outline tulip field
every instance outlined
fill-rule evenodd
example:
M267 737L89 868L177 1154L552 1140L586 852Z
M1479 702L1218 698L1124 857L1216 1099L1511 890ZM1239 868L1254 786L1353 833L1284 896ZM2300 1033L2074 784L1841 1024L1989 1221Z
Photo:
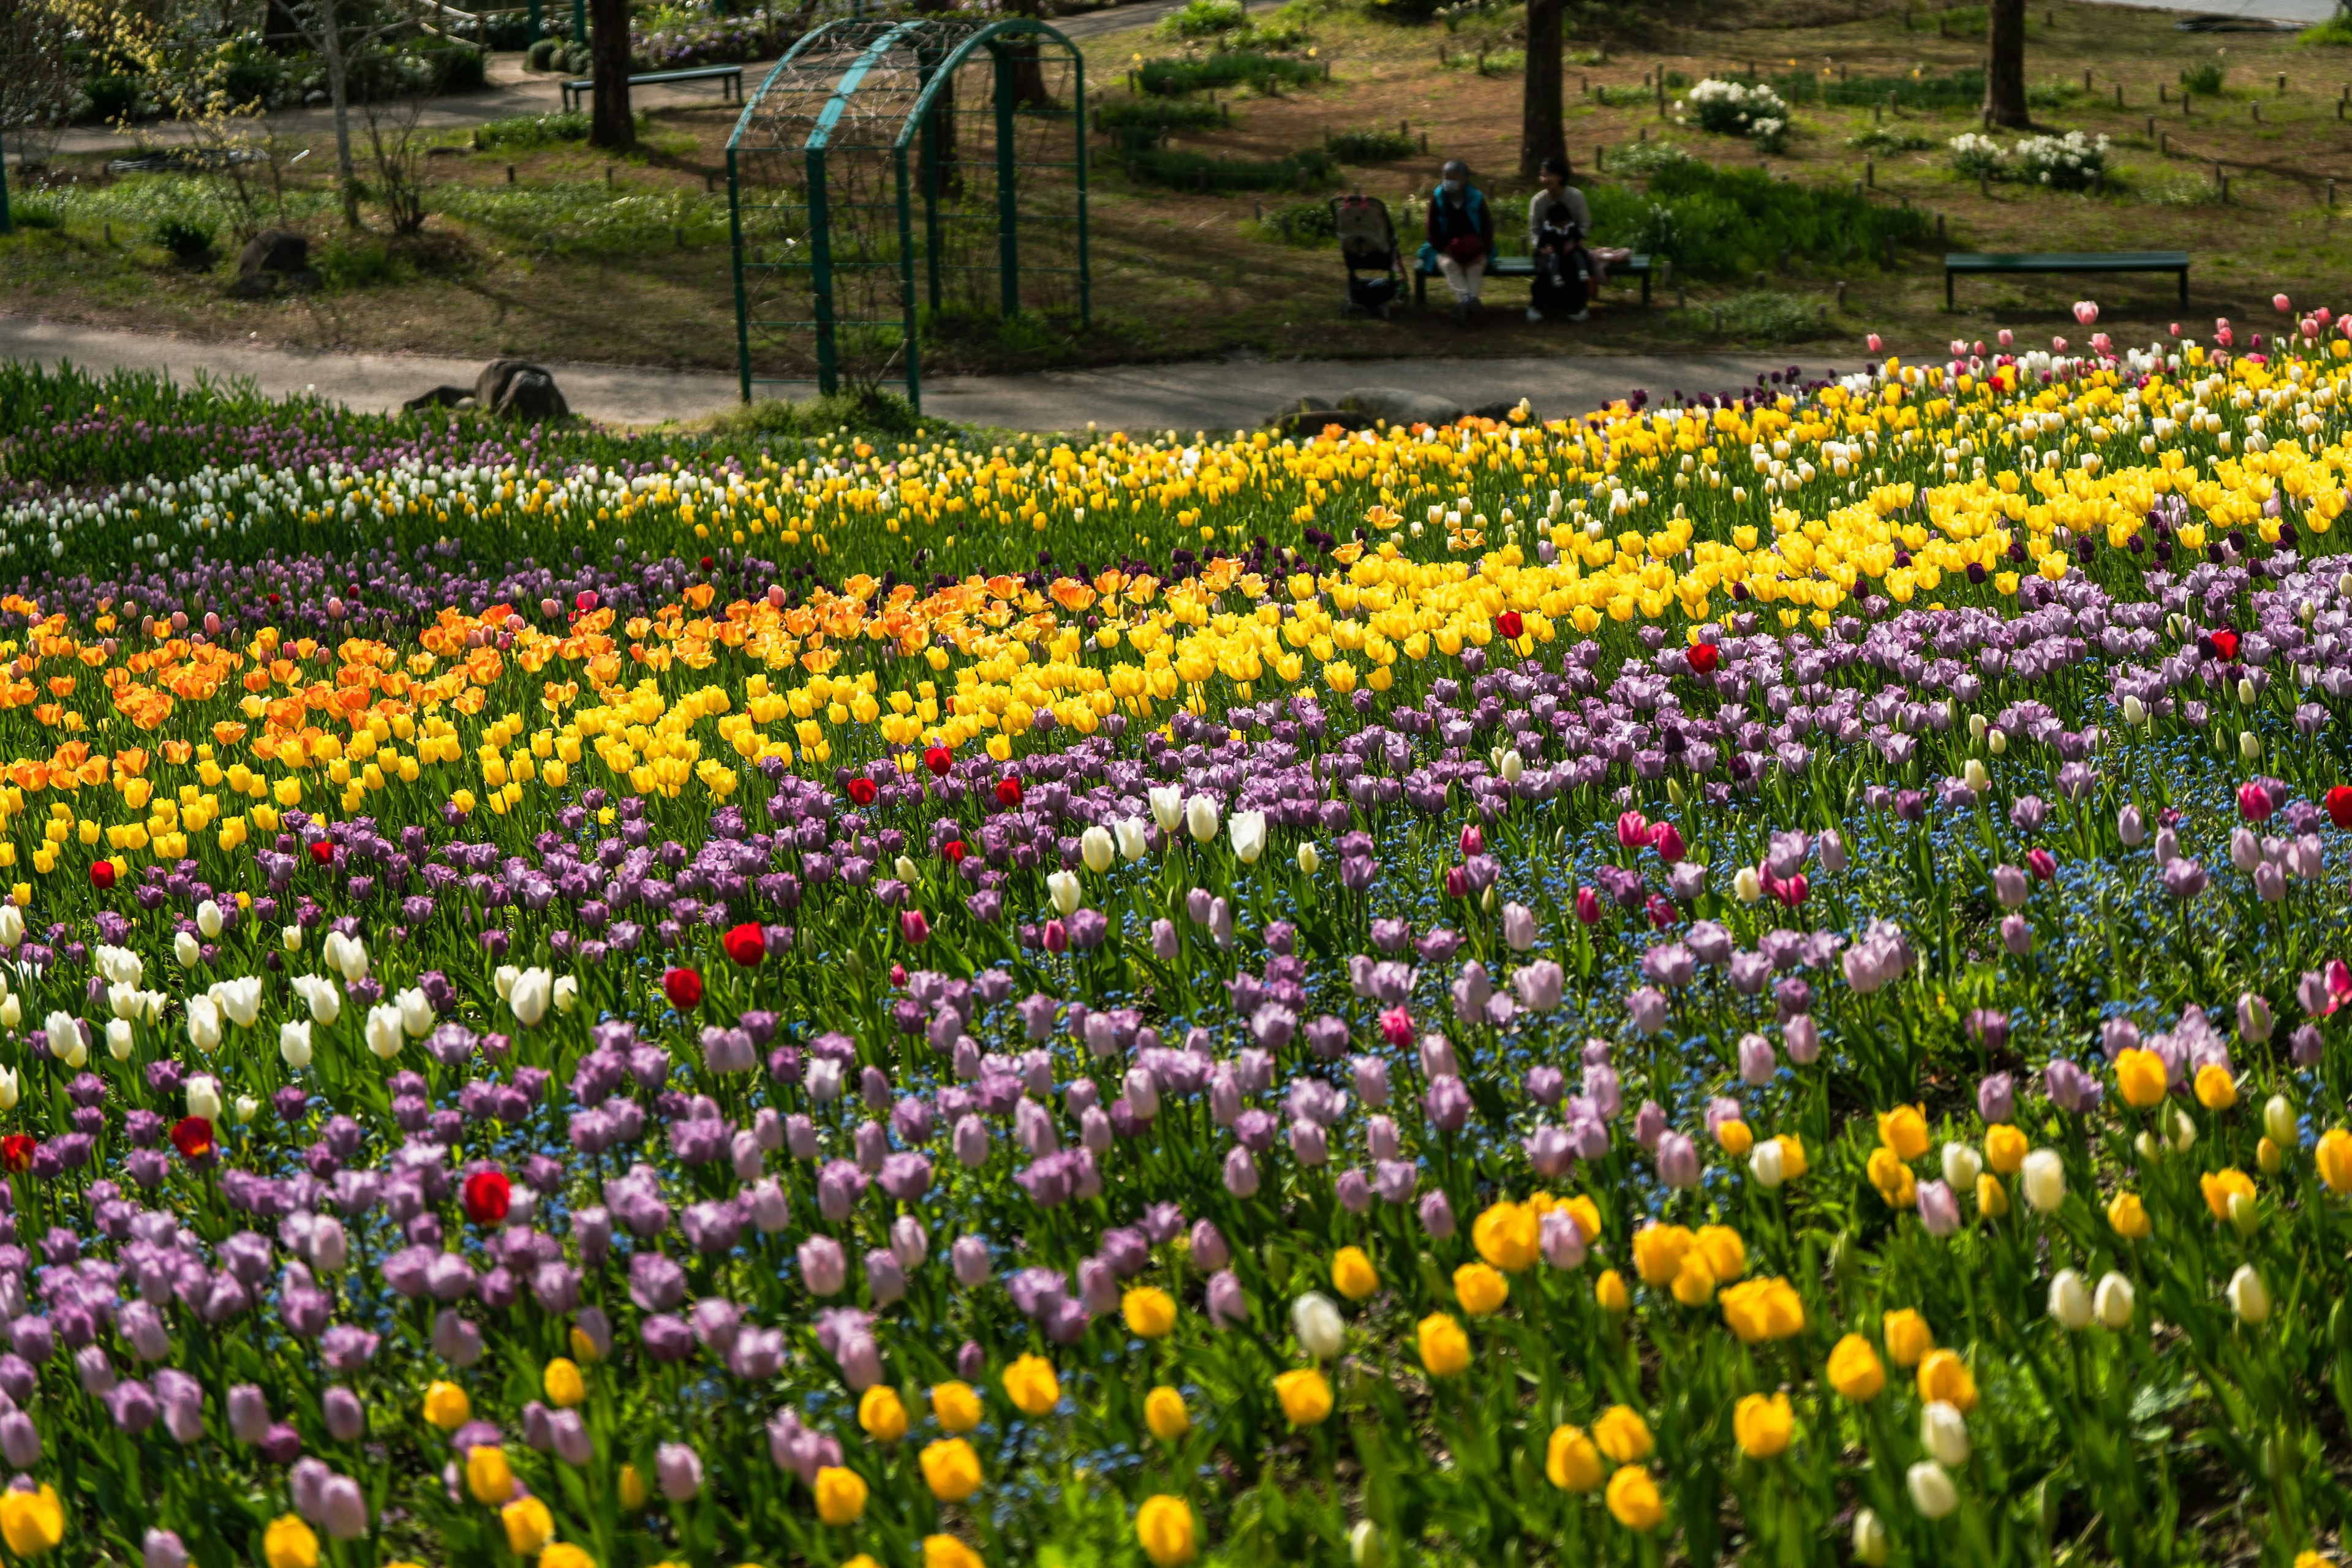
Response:
M1454 426L1066 438L658 436L354 415L315 402L0 369L0 1562L331 1568L1084 1568L1088 1565L2320 1563L2352 1515L2352 606L2346 323L2281 299L2278 330L2038 350L1957 342L1935 362Z

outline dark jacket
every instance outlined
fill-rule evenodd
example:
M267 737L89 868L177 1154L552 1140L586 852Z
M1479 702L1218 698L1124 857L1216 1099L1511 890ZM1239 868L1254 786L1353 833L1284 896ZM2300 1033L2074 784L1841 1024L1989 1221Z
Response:
M1457 207L1449 202L1441 187L1427 205L1426 240L1441 255L1449 255L1465 261L1494 253L1494 226L1490 206L1476 187L1466 187L1463 204ZM1454 241L1473 237L1478 244L1467 256L1460 255Z

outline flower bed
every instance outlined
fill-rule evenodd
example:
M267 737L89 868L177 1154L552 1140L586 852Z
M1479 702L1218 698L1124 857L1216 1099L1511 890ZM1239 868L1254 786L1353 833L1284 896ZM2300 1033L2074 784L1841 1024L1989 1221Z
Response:
M2329 1540L2352 1137L2342 942L2352 578L2332 549L2346 500L2345 340L2315 311L2271 345L1953 356L1675 408L1213 444L655 443L472 423L370 424L310 405L139 405L139 383L0 382L62 434L11 449L15 590L0 602L0 1542L62 1561L652 1564L1687 1561L2041 1561L2060 1531L2116 1558L2210 1559L2252 1531L2286 1559ZM131 481L137 412L162 471Z

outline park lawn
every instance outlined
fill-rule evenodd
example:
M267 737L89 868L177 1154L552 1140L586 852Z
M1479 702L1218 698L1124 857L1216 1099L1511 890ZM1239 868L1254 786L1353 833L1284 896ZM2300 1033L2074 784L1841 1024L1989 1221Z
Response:
M1570 40L1567 138L1580 184L1631 145L1662 138L1708 162L1848 190L1869 175L1874 202L1912 204L1940 217L1951 249L2188 249L2195 258L2189 316L2266 322L2273 292L2317 296L2342 278L2324 180L2338 176L2352 203L2352 123L2337 118L2352 51L2299 47L2291 35L2184 34L2170 14L2085 5L2036 5L2027 59L2041 128L2111 137L2110 177L2099 195L1977 183L1950 173L1944 148L1974 115L1800 106L1788 149L1761 158L1743 142L1675 124L1641 89L1657 68L1687 77L1795 71L1932 77L1980 64L1981 38L1938 32L1937 12L1767 2L1732 24L1685 30L1646 42ZM129 225L79 219L0 241L0 287L10 310L68 321L288 346L733 369L733 323L720 174L733 112L714 107L656 110L647 149L616 162L582 145L473 153L460 132L427 164L436 214L416 240L343 235L320 181L289 181L331 280L320 292L256 303L223 297L234 259L191 270ZM2181 316L2169 278L1963 279L1958 313L1948 316L1933 238L1882 263L1763 256L1735 276L1664 284L1649 311L1622 288L1581 326L1521 320L1522 284L1496 283L1491 311L1465 330L1441 310L1383 322L1339 318L1340 268L1328 245L1287 245L1259 216L1332 193L1181 193L1129 179L1098 139L1093 206L1096 326L961 336L925 348L929 373L1004 371L1223 354L1348 357L1657 351L1825 344L1848 353L1868 330L1915 353L2006 326L2034 334L2074 331L2071 301L2095 296L2118 339L2143 340ZM1440 157L1463 156L1496 199L1508 245L1528 188L1516 175L1520 84L1516 68L1477 69L1475 31L1394 26L1336 9L1310 18L1317 57L1332 62L1331 81L1268 97L1240 89L1229 127L1174 133L1171 144L1230 158L1276 159L1342 132L1407 126L1416 151L1394 163L1341 169L1337 185L1389 199L1427 194ZM1096 103L1127 96L1129 67L1183 47L1143 26L1085 40ZM2226 66L2225 91L2183 116L2177 89L2159 106L2157 88L2218 57ZM1848 143L1873 126L1928 145L1869 154ZM606 180L630 219L598 227ZM332 146L318 137L301 168L327 167ZM59 175L101 178L92 159L61 164ZM2227 162L2228 202L2213 182L2213 158ZM2147 135L2151 112L2168 153Z

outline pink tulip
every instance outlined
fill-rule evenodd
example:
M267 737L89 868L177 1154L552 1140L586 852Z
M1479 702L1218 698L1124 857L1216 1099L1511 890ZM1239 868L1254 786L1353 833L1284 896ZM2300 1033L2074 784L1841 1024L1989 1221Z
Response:
M1646 846L1649 840L1649 824L1643 815L1636 811L1629 811L1621 815L1617 824L1617 836L1622 848L1638 849Z
M2112 340L2106 332L2097 332L2093 334L2090 342L2094 351L2104 357L2112 353Z
M2077 300L2073 307L2073 312L2079 324L2089 326L2097 321L2100 308L2094 300Z
M2181 324L2176 321L2169 324L2169 332L2172 337L2177 338L2181 336Z
M2063 353L2068 346L2067 340L2061 336L2053 335L2052 343L2052 349L2054 353Z
M1985 342L1981 340L1978 340L1973 345L1971 352L1975 357L1982 358L1987 351Z
M2284 314L2292 312L2293 307L2290 296L2283 292L2273 295L2272 302L2275 310Z
M1879 334L1874 332L1866 335L1865 341L1866 348L1871 353L1875 354L1883 351L1883 341Z
M2010 329L2000 329L1997 335L1999 344L2005 349L2012 346L2014 340L2014 333Z

